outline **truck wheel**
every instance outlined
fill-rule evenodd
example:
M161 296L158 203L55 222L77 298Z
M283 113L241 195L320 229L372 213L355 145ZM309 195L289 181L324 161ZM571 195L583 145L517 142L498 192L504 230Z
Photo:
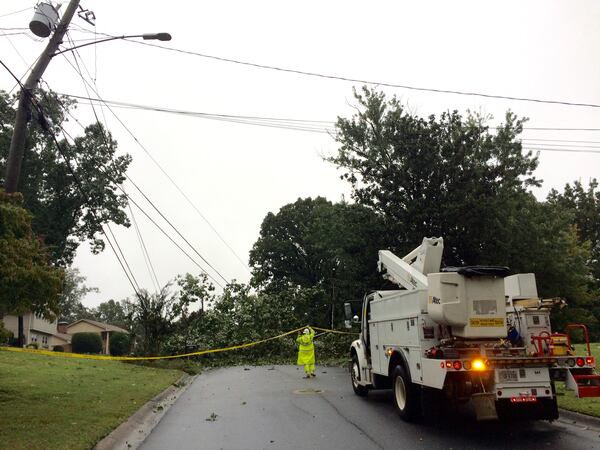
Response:
M418 387L413 384L403 366L396 366L393 372L393 384L394 402L398 413L402 419L409 422L416 420L420 417L420 397Z
M360 376L360 368L357 356L353 355L350 369L352 385L355 394L362 397L367 396L368 392L368 388L359 384Z

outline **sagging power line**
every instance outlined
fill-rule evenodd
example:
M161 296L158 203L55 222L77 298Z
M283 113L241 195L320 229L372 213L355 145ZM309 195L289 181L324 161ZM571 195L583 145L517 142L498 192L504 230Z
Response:
M166 171L162 166L152 155L149 151L134 134L131 130L112 109L109 104L103 102L97 90L86 80L81 71L76 68L67 57L64 53L63 55L71 67L78 73L85 85L91 89L97 97L99 101L104 104L115 118L136 143L146 154L156 166L176 189L193 209L203 220L221 241L236 258L248 273L251 273L247 265L218 231L199 209L189 197ZM227 279L223 278L227 284L228 283Z
M144 198L161 217L196 254L227 284L230 282L212 265L201 254L183 235L149 198L137 184L125 173L125 176L129 182L133 184L138 191ZM174 243L175 242L128 194L124 190L122 186L115 182L117 186L129 200L133 202L136 207L141 210L144 215L149 218L154 225ZM208 273L207 273L205 269L194 260L177 244L176 244L178 248L200 268L202 272L207 274L219 287L224 288L222 284ZM72 66L81 78L85 85L88 85L87 81L82 73L76 58L74 54L74 56L77 67ZM102 136L105 141L105 145L108 145L107 138L103 130ZM94 115L99 124L100 120L94 108L93 109ZM61 104L61 105L65 111L64 105ZM70 115L70 111L66 111ZM94 92L98 95L96 91Z

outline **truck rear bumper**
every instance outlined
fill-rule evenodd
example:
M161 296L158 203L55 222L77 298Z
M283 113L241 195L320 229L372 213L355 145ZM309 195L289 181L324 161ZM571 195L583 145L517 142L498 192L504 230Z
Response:
M512 421L519 420L555 420L559 417L557 403L555 398L537 398L536 401L526 402L513 402L509 399L496 400L496 410L500 420L508 420Z

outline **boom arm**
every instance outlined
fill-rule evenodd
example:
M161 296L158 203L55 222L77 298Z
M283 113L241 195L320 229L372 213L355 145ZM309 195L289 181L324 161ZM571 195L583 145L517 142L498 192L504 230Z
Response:
M388 250L379 250L378 270L383 273L383 277L409 290L420 289L425 289L428 287L427 274L437 272L439 272L440 268L443 249L443 238L424 238L422 244L403 258L398 257Z

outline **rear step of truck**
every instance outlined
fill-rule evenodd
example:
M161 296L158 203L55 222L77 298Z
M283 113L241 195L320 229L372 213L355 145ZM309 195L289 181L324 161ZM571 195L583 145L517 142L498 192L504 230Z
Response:
M590 397L600 397L600 375L591 373L585 374L574 373L569 370L567 377L567 388L573 390L579 398Z

